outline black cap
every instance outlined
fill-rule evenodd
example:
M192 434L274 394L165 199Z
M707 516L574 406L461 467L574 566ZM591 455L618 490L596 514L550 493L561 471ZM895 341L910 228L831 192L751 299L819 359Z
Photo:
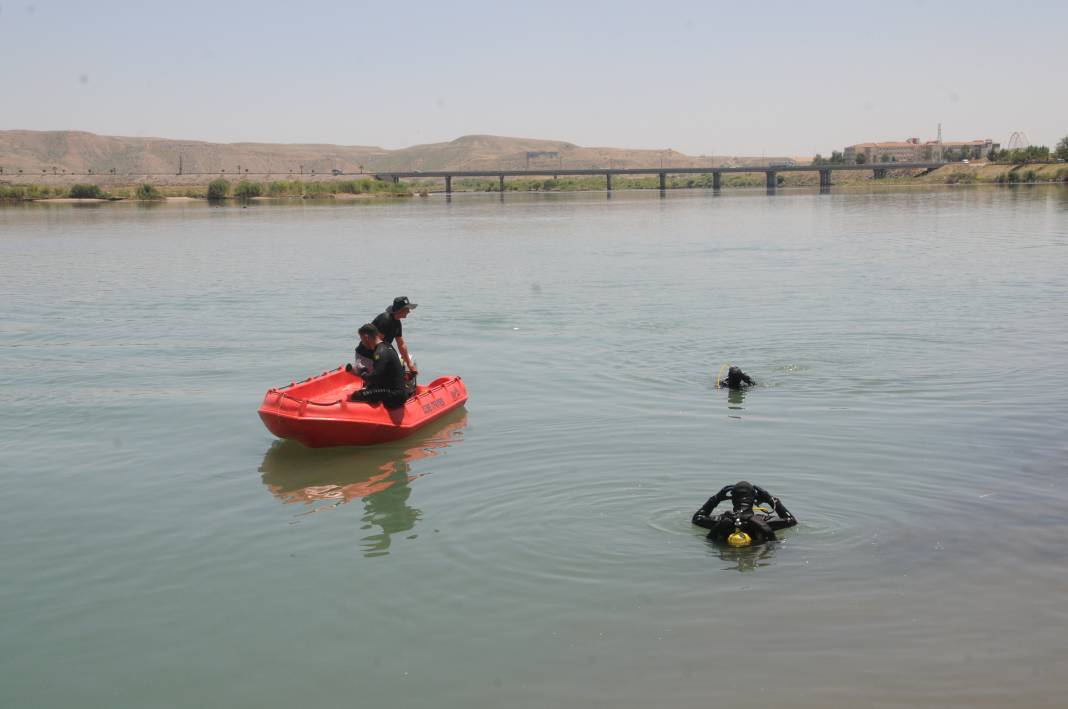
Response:
M409 298L405 296L401 296L394 299L392 304L389 309L392 313L406 308L411 309L417 308L417 304L410 302Z

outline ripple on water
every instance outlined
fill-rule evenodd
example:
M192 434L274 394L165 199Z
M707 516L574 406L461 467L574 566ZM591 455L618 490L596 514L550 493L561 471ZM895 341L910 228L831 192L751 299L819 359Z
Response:
M0 209L0 284L7 308L0 330L0 376L17 413L3 421L5 551L8 673L1 678L17 704L74 703L107 704L100 686L128 692L165 685L172 656L195 657L189 677L219 704L338 703L357 689L367 704L388 704L397 697L452 706L608 703L618 706L707 705L710 667L733 668L715 690L725 704L761 701L812 706L945 706L1060 697L1056 662L1063 664L1066 573L1065 400L1064 190L959 190L905 195L613 195L466 196L379 208L324 206L128 210ZM422 303L405 328L425 372L459 372L470 386L470 415L387 446L327 452L271 443L253 413L264 388L336 366L353 347L353 331L401 292ZM801 521L774 544L742 550L716 549L689 517L712 492L744 477L780 496ZM385 285L354 280L354 264L393 260L401 243L435 269L402 269ZM710 384L723 362L738 364L761 384L737 397ZM272 670L305 662L340 684ZM53 678L92 672L81 693Z

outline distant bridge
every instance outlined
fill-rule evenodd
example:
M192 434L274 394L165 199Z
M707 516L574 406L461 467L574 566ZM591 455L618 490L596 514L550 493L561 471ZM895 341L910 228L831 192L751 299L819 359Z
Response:
M832 171L850 171L871 170L876 179L884 178L890 170L933 170L948 164L943 162L892 162L888 163L797 165L722 167L665 167L633 168L587 168L503 170L408 171L376 172L372 174L376 179L397 182L404 178L444 178L446 193L452 193L452 178L497 177L499 181L500 191L504 192L505 177L586 176L605 176L607 190L612 191L612 178L617 175L659 175L659 189L665 190L667 175L689 174L712 175L713 189L718 190L721 186L721 176L725 173L766 173L766 187L773 190L777 185L778 172L818 172L820 177L820 188L828 188L832 185L831 175Z

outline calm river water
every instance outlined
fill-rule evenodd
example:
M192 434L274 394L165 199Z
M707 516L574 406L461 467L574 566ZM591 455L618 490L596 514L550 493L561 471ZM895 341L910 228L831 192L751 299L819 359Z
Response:
M0 423L0 705L7 707L504 707L946 707L1063 706L1068 640L1068 189L1034 187L869 193L671 192L438 197L386 204L8 206L0 210L0 376L7 410ZM274 440L255 415L265 389L338 366L351 355L355 331L400 294L420 304L404 327L425 378L460 373L471 391L467 410L398 445L317 451ZM771 546L731 553L712 547L688 519L710 493L745 477L781 497L802 522ZM743 396L712 388L713 377L725 362L738 363L761 383Z

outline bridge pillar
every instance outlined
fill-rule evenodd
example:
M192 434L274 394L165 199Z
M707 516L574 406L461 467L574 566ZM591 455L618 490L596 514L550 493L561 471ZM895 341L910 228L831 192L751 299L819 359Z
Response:
M820 189L829 189L832 183L831 178L831 170L827 169L820 169L819 172L819 181Z
M886 168L875 168L873 171L874 179L882 179L886 177L888 172Z
M449 174L445 178L445 190L446 194L452 194L452 178Z
M606 173L606 187L607 191L611 192L613 188L612 183L612 173Z
M722 173L718 172L713 172L712 177L713 179L712 184L713 190L719 191L721 188L721 181Z
M399 176L393 176L392 181L395 184L399 184L400 179Z
M666 172L659 172L659 189L662 191L666 190Z
M770 171L766 171L766 187L769 189L775 189L777 185L777 175L775 171L768 170Z
M505 190L505 179L503 175L502 175L500 176L499 177L499 190L502 194Z

